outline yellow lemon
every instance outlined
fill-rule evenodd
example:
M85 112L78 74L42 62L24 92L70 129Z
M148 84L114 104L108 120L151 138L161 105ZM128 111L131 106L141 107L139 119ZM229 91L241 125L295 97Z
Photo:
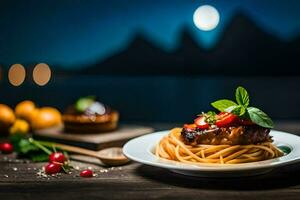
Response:
M21 102L15 107L15 113L17 118L25 119L26 121L30 122L31 120L34 116L36 107L33 101L26 100Z
M9 127L13 124L15 120L15 116L13 110L8 106L4 104L0 104L0 132L7 133Z
M10 126L9 133L13 135L14 134L27 134L29 132L30 128L29 123L26 121L21 119L17 119L11 127Z

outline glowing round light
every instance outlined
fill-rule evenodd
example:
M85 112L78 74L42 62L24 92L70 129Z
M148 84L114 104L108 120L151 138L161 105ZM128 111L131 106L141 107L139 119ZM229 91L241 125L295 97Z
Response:
M213 6L207 5L203 5L196 9L193 15L193 19L195 26L201 30L206 31L208 31L213 30L219 23L220 18L219 13Z
M50 67L46 64L45 63L41 63L36 65L33 71L33 79L36 84L40 86L42 86L46 85L49 81L51 77L51 71Z
M11 66L8 72L8 77L9 81L12 85L17 86L21 85L24 81L26 76L26 72L24 67L20 64L15 64Z

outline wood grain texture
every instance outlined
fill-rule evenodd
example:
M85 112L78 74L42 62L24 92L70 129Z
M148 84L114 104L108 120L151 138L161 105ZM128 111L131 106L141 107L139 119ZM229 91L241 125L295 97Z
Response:
M83 134L75 133L64 133L63 129L62 127L58 127L42 130L36 131L34 134L34 138L43 140L47 140L59 143L67 144L86 148L95 150L99 150L104 148L116 146L121 146L128 140L154 131L154 129L150 127L134 125L121 125L117 130L109 132L99 133L81 133Z
M101 168L91 165L99 176L88 179L63 174L60 178L37 178L34 170L28 171L27 168L41 167L43 164L5 164L1 163L0 180L0 195L1 199L12 199L30 197L30 199L38 199L42 197L48 200L59 197L62 199L88 199L92 198L111 199L141 199L167 199L171 197L175 199L192 198L200 198L219 199L223 198L238 199L242 198L247 199L271 199L275 197L286 199L297 199L300 192L300 165L294 165L287 168L283 168L262 176L244 178L226 179L192 178L174 174L166 170L155 168L134 163L119 168L110 169L105 173L100 173ZM18 171L13 171L11 167L18 167ZM8 174L9 178L4 178L4 174Z
M36 174L38 170L45 164L43 163L28 163L16 162L12 160L8 162L13 155L6 156L0 155L0 199L10 200L11 199L41 199L45 200L62 199L71 199L75 200L80 199L144 199L207 199L211 200L220 199L241 199L245 200L262 199L299 199L300 195L300 163L280 168L264 175L250 177L236 178L201 178L189 177L173 173L163 169L143 165L136 163L131 163L124 166L112 168L104 168L96 162L85 163L74 161L71 163L76 167L77 165L81 169L91 167L99 176L91 178L78 178L79 170L74 170L72 174L62 174L61 177L38 178ZM280 127L279 129L288 131L289 125ZM158 125L157 129L164 126ZM295 132L299 131L300 123L298 128Z

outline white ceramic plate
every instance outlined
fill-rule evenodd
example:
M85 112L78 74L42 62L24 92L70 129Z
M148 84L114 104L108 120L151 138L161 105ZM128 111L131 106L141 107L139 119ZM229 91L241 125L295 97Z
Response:
M273 130L269 133L273 138L274 142L273 143L277 146L291 151L283 156L278 158L262 161L249 163L237 164L229 164L223 165L219 164L215 164L191 165L169 160L161 159L157 157L153 154L155 146L160 140L163 136L169 133L169 131L165 131L157 132L139 137L131 140L124 145L123 150L124 154L129 158L134 161L149 165L168 169L174 172L186 175L199 176L211 176L215 177L238 176L244 176L255 175L265 173L277 167L293 163L300 161L300 137L289 133Z

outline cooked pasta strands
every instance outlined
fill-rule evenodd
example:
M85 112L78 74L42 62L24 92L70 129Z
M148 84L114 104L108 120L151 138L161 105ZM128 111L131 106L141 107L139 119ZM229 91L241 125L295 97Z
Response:
M170 159L168 158L170 158L168 154L165 150L164 145L163 147L163 143L160 143L159 146L159 151L158 151L160 156L164 158Z
M201 157L203 158L207 158L206 157L204 153L204 150L200 150L202 151L199 153L201 153Z
M244 163L258 161L264 160L264 159L261 155L260 157L256 157L243 159L234 159L227 162L225 163L228 164L233 164Z
M245 158L243 157L248 158L260 156L264 153L262 150L258 150L260 151L257 151L253 153L247 153L242 155L241 158Z
M212 155L211 155L206 158L216 158L220 156L221 154L225 154L229 152L235 151L235 150L239 149L239 145L234 146L230 147L229 147L221 150L217 152ZM210 147L213 148L215 147Z
M174 153L173 155L174 150L172 146L170 145L168 141L165 143L166 151L171 159L174 159L175 157Z
M223 164L224 164L223 156L221 154L220 156L220 163Z
M253 145L232 145L234 146L226 145L199 145L193 146L184 144L181 140L180 133L181 135L181 128L176 128L171 130L170 134L162 139L156 147L155 151L155 155L161 158L178 161L184 163L197 165L203 163L229 164L233 164L251 162L258 161L275 158L283 155L283 152L271 143L265 143Z
M247 149L241 149L241 150L234 152L224 159L224 161L225 163L236 158L240 156L249 150Z

